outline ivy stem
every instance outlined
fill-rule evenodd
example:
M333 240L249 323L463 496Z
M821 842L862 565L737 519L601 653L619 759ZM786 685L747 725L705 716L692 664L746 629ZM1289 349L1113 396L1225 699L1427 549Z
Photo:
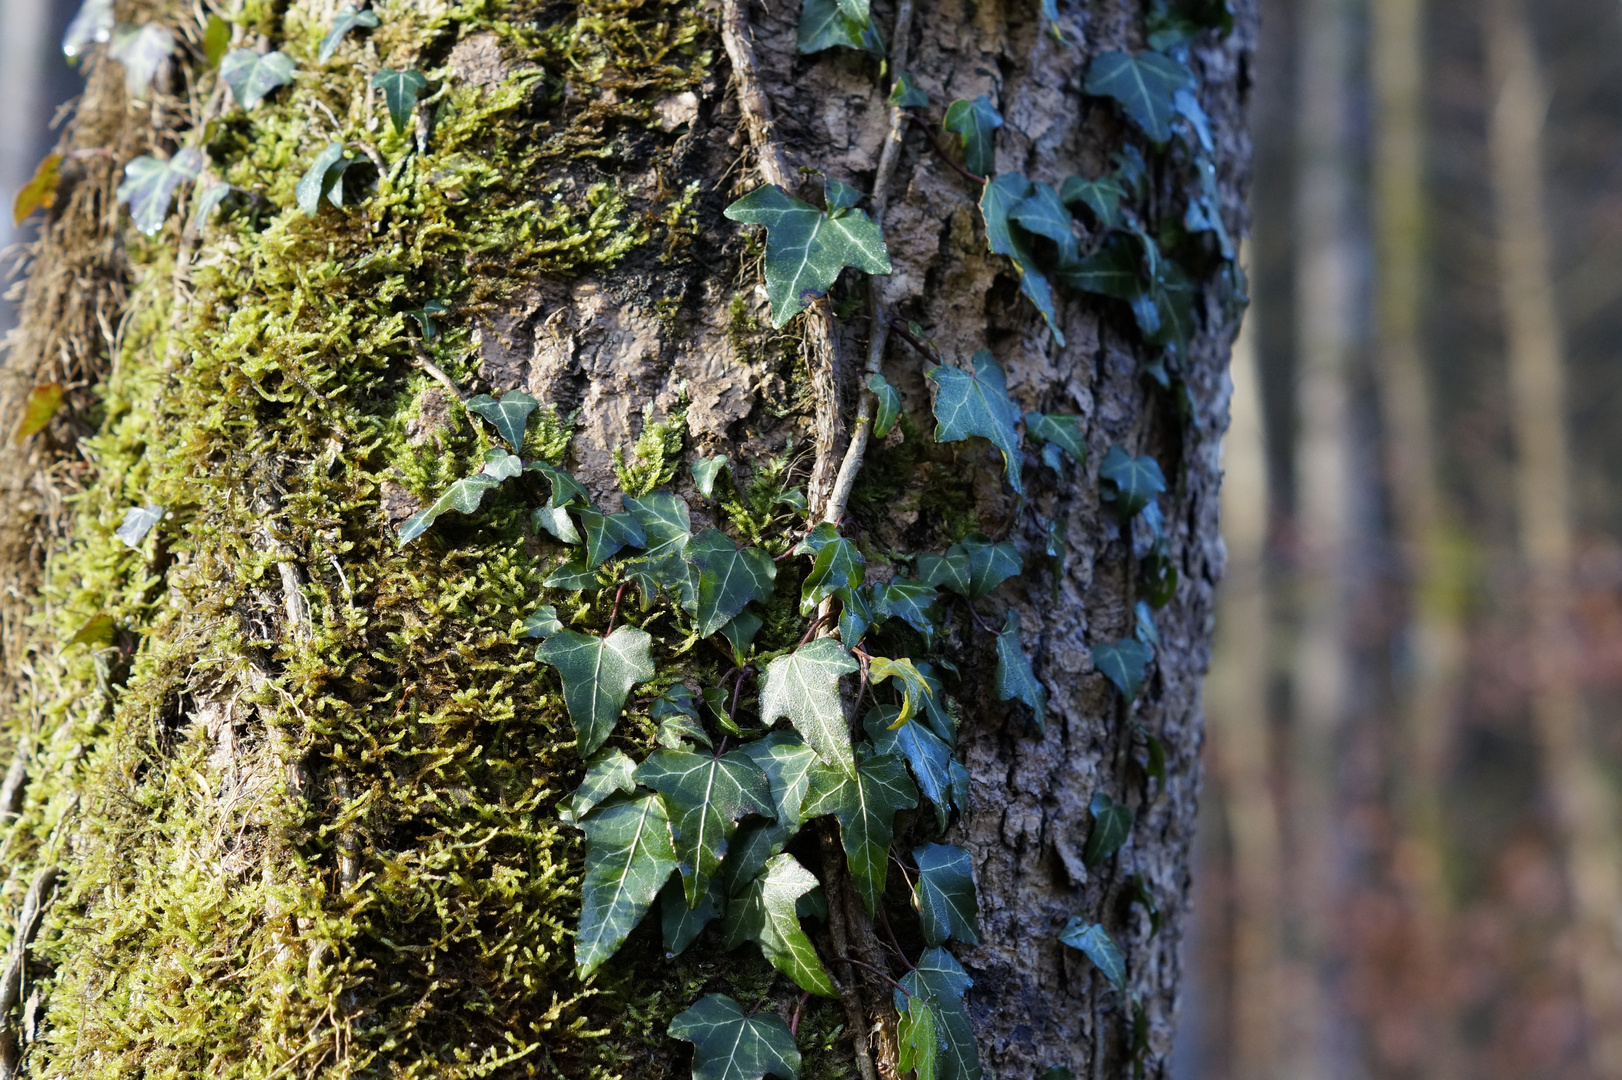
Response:
M894 932L888 917L887 911L881 904L879 908L880 919L887 936L895 950L898 957L909 971L917 971L916 967L908 959Z
M629 581L622 581L617 589L609 621L604 634L605 638L613 631L622 599Z
M900 337L927 359L935 363L940 363L940 355L929 344L919 339L911 332L910 328L898 319L892 319L889 325Z
M909 113L908 118L923 130L936 153L956 171L966 178L982 186L987 183L987 179L974 173L953 159L949 153L938 142L930 125L920 117Z
M996 631L983 620L970 601L963 599L963 604L970 614L977 626L985 632L995 635Z
M744 679L751 670L752 665L747 665L739 670L738 676L735 682L731 701L729 706L728 715L736 727L736 714L741 694L741 689Z
M833 957L837 961L863 968L872 974L888 983L894 988L909 998L914 995L896 980L873 965L852 958L842 957Z
M798 645L803 646L810 640L817 630L827 617L827 613L819 613L811 622L801 639Z
M797 1030L803 1009L811 995L809 991L804 991L800 997L793 1013L789 1027L791 1036L797 1036Z

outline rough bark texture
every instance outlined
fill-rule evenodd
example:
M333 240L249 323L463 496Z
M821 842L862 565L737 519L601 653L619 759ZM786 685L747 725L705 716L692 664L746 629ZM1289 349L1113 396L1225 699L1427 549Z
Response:
M835 291L837 363L802 360L798 327L767 331L751 244L719 211L757 182L713 11L659 4L378 5L385 24L318 66L313 49L336 4L299 0L243 21L297 58L306 75L247 122L228 110L214 138L215 167L251 195L241 224L211 227L194 255L179 239L181 213L150 242L115 216L113 160L93 156L44 234L6 374L6 424L34 384L58 377L83 384L49 430L7 461L5 660L16 706L5 725L31 778L7 840L5 901L16 911L41 867L64 867L22 1004L8 1020L38 1075L360 1072L669 1076L685 1070L685 1049L662 1035L671 1015L711 988L792 1012L796 998L756 958L705 943L668 963L647 925L589 986L567 961L580 845L554 814L581 774L554 680L513 633L557 560L514 500L397 552L390 529L474 461L480 445L440 384L416 368L400 311L436 295L453 305L431 354L465 392L522 387L555 409L572 468L601 497L632 468L689 496L697 529L729 518L695 494L676 457L728 452L742 480L804 475L843 449L817 422L832 401L848 425L869 327L850 280ZM952 364L990 347L1020 407L1081 415L1091 460L1071 481L1029 468L1036 509L1065 523L1070 553L1058 583L985 444L933 445L924 360L892 335L883 371L906 397L905 437L871 448L849 517L878 577L892 553L937 550L974 524L1020 545L1028 572L985 605L1021 611L1025 643L1053 700L1045 737L990 690L991 638L960 618L952 633L973 810L947 834L974 854L984 943L960 950L987 1073L1016 1080L1065 1064L1079 1076L1129 1073L1131 1007L1055 936L1073 913L1106 924L1122 945L1148 1020L1148 1076L1165 1076L1175 1011L1213 590L1221 569L1216 494L1233 318L1205 288L1183 396L1143 376L1146 353L1123 306L1078 294L1060 295L1060 348L980 229L976 188L910 131L884 226L895 271L879 288L885 309L924 328ZM919 3L907 65L934 105L986 92L1004 114L996 165L1051 182L1106 172L1110 152L1139 137L1110 104L1079 92L1089 61L1102 50L1143 47L1142 3L1110 0L1063 12L1064 42L1045 32L1035 0ZM747 12L786 161L867 188L889 120L874 60L847 52L796 56L794 4ZM1086 646L1131 634L1136 570L1131 541L1097 499L1096 464L1114 444L1157 456L1174 489L1163 505L1181 585L1158 619L1163 642L1152 680L1131 710L1092 668ZM291 187L330 134L315 101L394 161L404 145L367 119L364 75L384 64L451 69L433 146L369 203L305 219ZM152 104L126 103L116 66L101 64L65 141L128 159L150 142L167 152L209 109L210 76L193 93L175 72ZM1254 6L1239 2L1236 31L1193 50L1231 228L1239 232L1250 152L1242 117ZM813 1002L800 1029L808 1076L850 1075L849 1033L839 1004ZM1101 789L1137 808L1137 826L1116 861L1083 868L1088 799ZM175 514L136 555L112 540L124 507L159 502ZM1182 183L1159 168L1146 218L1182 213ZM1143 783L1144 733L1166 747L1165 787ZM887 1022L887 987L861 977L868 1024ZM1125 884L1136 873L1165 916L1158 935ZM873 928L854 911L851 953L883 955ZM69 641L99 613L114 617L112 641ZM653 727L633 717L622 737L646 747Z

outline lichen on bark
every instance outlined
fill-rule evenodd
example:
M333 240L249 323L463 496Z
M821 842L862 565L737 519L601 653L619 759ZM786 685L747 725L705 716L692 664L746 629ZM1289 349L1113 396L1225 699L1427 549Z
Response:
M694 506L694 520L758 539L780 492L803 482L817 452L814 393L795 330L772 331L755 288L759 247L720 216L754 181L712 9L662 0L377 4L383 26L345 41L331 65L314 61L331 3L248 4L241 32L265 35L307 70L253 113L223 112L207 136L212 168L244 194L236 214L183 243L184 210L152 241L117 220L115 171L95 156L44 231L9 372L7 416L33 383L60 376L82 388L7 481L37 495L4 534L10 586L4 646L15 705L4 723L30 778L5 844L11 872L0 899L17 906L37 867L61 864L65 879L32 955L40 993L18 1012L32 1075L277 1074L672 1076L688 1052L664 1036L670 1018L712 988L788 1013L796 1000L752 949L728 955L709 939L668 961L648 925L591 981L576 978L571 955L581 851L555 810L582 773L556 682L522 641L518 624L542 597L582 625L601 626L611 597L546 595L555 549L531 529L521 492L497 495L475 520L448 514L417 547L398 549L391 527L473 468L491 438L417 362L418 347L464 392L527 389L551 410L530 449L568 460L596 497L674 482ZM994 604L1017 610L1053 705L1045 737L991 696L987 642L965 623L952 638L974 807L950 833L976 860L984 943L961 952L987 1069L1005 1077L1126 1060L1124 1007L1055 936L1069 914L1088 910L1118 933L1150 1017L1150 1075L1165 1071L1200 743L1197 690L1220 551L1215 538L1215 442L1225 413L1222 369L1235 318L1210 292L1181 401L1144 378L1131 321L1094 297L1063 300L1059 348L978 226L975 189L909 137L885 229L896 273L880 283L885 309L922 325L953 359L992 348L1021 407L1079 413L1095 464L1112 443L1155 454L1177 485L1166 516L1183 585L1163 618L1159 673L1130 715L1088 663L1085 643L1131 631L1133 548L1086 480L1042 479L1032 503L1067 526L1071 554L1057 582L984 445L933 445L923 363L895 341L883 368L908 405L898 439L871 448L849 520L879 577L905 552L940 549L974 527L1008 535L1026 551L1027 574ZM1066 14L1067 40L1046 33L1036 4L939 2L918 15L909 69L936 101L993 93L1005 117L998 164L1050 179L1097 174L1128 134L1110 109L1078 93L1086 62L1104 48L1142 45L1139 5L1117 1ZM793 9L752 7L755 40L788 160L860 186L871 180L886 122L873 60L850 54L797 57ZM98 62L68 141L117 155L174 150L212 84L173 81L146 106L126 103L114 64ZM1128 801L1137 725L1166 745L1168 774L1113 871L1081 868L1088 798L1101 787ZM1234 219L1247 156L1239 115L1249 22L1195 50ZM371 143L389 167L360 202L303 216L293 189L313 153L337 136ZM425 153L411 154L365 89L371 70L417 66L445 83ZM840 1004L812 1002L798 1030L807 1078L850 1074L849 1036ZM723 451L734 462L736 497L700 500L677 462ZM680 676L713 683L721 669L663 639L657 692ZM856 289L836 288L840 352L858 356L867 332ZM133 551L113 536L126 507L163 505L168 517ZM800 571L785 562L764 634L790 633ZM1157 937L1121 890L1127 873L1142 873L1167 916ZM615 737L640 757L655 734L639 697ZM451 309L426 343L404 312L433 298ZM189 6L158 4L142 14L197 31ZM889 988L852 973L881 1022ZM112 617L112 640L72 641L98 615Z

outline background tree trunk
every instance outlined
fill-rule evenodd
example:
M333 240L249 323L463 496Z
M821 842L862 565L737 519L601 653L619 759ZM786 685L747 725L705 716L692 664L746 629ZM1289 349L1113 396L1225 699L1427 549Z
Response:
M712 989L791 1015L799 998L751 949L725 954L713 932L676 960L663 959L654 915L588 983L571 963L581 843L556 812L582 773L556 682L518 632L558 560L512 499L398 549L392 527L476 463L481 442L423 358L466 393L524 388L552 408L574 472L608 509L629 468L687 496L697 528L738 520L696 492L680 461L727 452L740 492L832 473L854 410L858 362L872 329L850 277L815 318L833 329L820 345L811 319L772 332L757 290L756 247L720 210L757 184L757 161L718 26L739 13L655 0L570 5L378 3L379 29L350 37L328 65L314 56L336 4L301 0L237 13L236 45L282 48L302 74L245 118L200 63L202 26L188 6L119 12L172 26L186 45L146 102L127 100L119 65L92 56L89 88L63 146L90 149L42 232L3 391L9 433L31 386L69 383L68 406L7 465L5 657L18 776L4 902L51 904L5 1022L29 1074L680 1075L690 1050L664 1034L672 1016ZM1062 482L1028 467L1032 505L1064 528L1069 554L1058 577L983 443L935 444L922 359L893 335L882 368L905 398L904 437L871 448L846 521L875 571L979 528L1019 544L1027 571L987 602L1020 613L1024 642L1052 699L1044 736L992 692L992 639L961 618L950 630L972 807L947 833L975 862L982 944L956 951L975 983L968 999L985 1068L996 1076L1127 1075L1133 1054L1133 999L1142 1000L1148 1076L1165 1076L1175 1011L1213 587L1222 567L1215 487L1236 313L1210 276L1198 280L1197 336L1169 391L1143 374L1150 357L1122 304L1060 294L1060 347L1002 256L989 254L975 205L980 193L917 133L906 133L883 224L895 272L877 280L880 309L919 326L954 365L989 347L1021 408L1080 414L1090 462ZM1079 92L1099 52L1143 49L1145 4L1128 0L1060 8L1057 39L1034 3L934 1L913 12L907 68L931 97L930 126L950 100L988 94L1003 116L995 167L1050 182L1102 174L1120 145L1143 144L1152 164L1145 223L1180 220L1187 185L1107 101ZM788 179L809 168L869 190L891 120L876 62L852 51L797 55L795 7L743 11ZM1113 444L1156 457L1172 486L1162 503L1179 589L1157 618L1162 642L1150 682L1130 709L1090 663L1087 646L1132 635L1137 594L1134 538L1098 500L1097 464ZM123 164L144 151L167 155L205 130L211 171L243 192L234 218L182 235L197 196L184 196L156 238L141 238L112 197ZM1242 121L1254 8L1235 2L1235 31L1200 36L1189 57L1211 125L1224 216L1238 235L1250 152ZM388 166L374 196L306 218L295 206L294 183L332 138L367 144ZM366 80L384 65L444 80L425 153L408 158ZM850 1075L850 1023L839 1003L812 1001L798 1026L805 1076ZM1055 935L1077 913L1105 925L1127 953L1127 994L1117 993ZM1102 789L1137 810L1133 834L1114 861L1084 867L1089 798ZM883 1070L889 985L854 973ZM170 515L133 551L112 534L133 505L160 505ZM404 312L434 298L451 307L420 357ZM1166 748L1165 784L1142 779L1148 735ZM640 747L654 735L640 698L621 726ZM1164 919L1157 932L1127 881L1135 874ZM890 37L896 10L878 3L874 21Z

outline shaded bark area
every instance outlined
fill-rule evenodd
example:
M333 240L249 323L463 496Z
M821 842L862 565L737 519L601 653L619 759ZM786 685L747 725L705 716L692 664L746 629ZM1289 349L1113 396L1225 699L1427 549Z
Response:
M248 839L207 853L238 881L274 879L287 888L254 913L225 908L218 917L260 924L282 972L283 1023L330 1024L333 1061L364 1070L381 1060L353 1057L355 995L377 995L385 975L421 994L420 1013L457 1009L483 975L411 967L366 907L411 906L384 886L462 806L524 797L502 870L578 865L578 843L551 820L581 773L546 674L498 634L503 618L444 611L432 590L468 589L485 608L532 596L552 554L510 514L489 529L519 543L510 590L479 577L499 547L470 526L444 545L397 554L388 528L422 505L421 459L467 454L447 390L410 368L409 350L382 345L367 381L316 394L351 357L333 342L292 345L296 310L259 339L273 378L239 355L174 373L158 331L140 356L96 338L91 326L118 325L128 281L163 293L169 282L124 268L111 161L92 160L96 175L68 205L40 253L81 252L78 270L35 273L21 343L10 354L5 416L76 347L85 359L67 375L92 384L119 361L158 372L139 390L181 404L216 391L232 421L209 431L234 465L204 479L187 516L190 549L169 574L152 649L132 655L134 695L53 696L35 684L7 730L31 746L45 711L65 712L92 749L96 780L172 772L170 798ZM1022 1078L1065 1064L1079 1075L1123 1075L1130 1067L1132 1008L1056 935L1074 913L1104 924L1122 946L1148 1021L1148 1075L1165 1076L1173 1026L1201 739L1199 684L1209 653L1211 594L1224 560L1217 534L1217 450L1227 411L1226 357L1237 327L1211 287L1200 290L1198 336L1171 391L1144 376L1148 353L1123 306L1077 294L1060 296L1061 348L1023 296L1012 264L987 252L973 185L909 132L884 226L895 271L878 289L885 312L920 325L952 365L991 348L1020 407L1081 415L1090 464L1067 481L1028 467L1034 506L1064 524L1070 553L1056 581L1039 534L999 482L994 450L931 445L927 362L893 335L883 369L907 401L906 436L872 448L848 520L879 577L898 554L940 549L974 524L1020 545L1028 570L987 605L1020 612L1025 644L1052 700L1045 737L992 691L992 639L959 617L952 633L973 809L948 835L974 855L984 940L958 954L977 984L968 998L989 1073ZM601 263L505 262L500 253L464 254L453 375L464 391L524 388L575 421L568 462L610 510L617 471L653 422L684 416L687 457L728 452L744 480L778 457L805 471L843 449L818 422L829 395L848 424L869 326L849 279L833 292L835 356L803 356L799 328L768 332L749 245L719 211L757 183L718 36L707 27L692 78L621 71L503 115L521 137L558 150L524 180L576 206L605 181L628 193L623 228L647 226L645 240ZM919 3L908 68L932 98L931 122L950 99L987 93L1003 114L996 165L1051 183L1106 172L1111 152L1140 138L1108 103L1080 93L1089 61L1104 50L1142 48L1144 5L1121 0L1061 11L1062 42L1046 32L1036 3ZM685 1066L661 1031L697 985L724 989L762 978L709 945L677 967L649 968L657 930L645 925L597 983L585 988L552 959L505 1014L469 1022L481 1046L496 1046L504 1026L557 1053L542 1071L668 1075ZM888 120L875 62L852 54L795 55L795 10L778 5L747 11L787 164L869 187ZM1180 587L1158 619L1162 643L1152 679L1131 709L1091 666L1086 646L1131 635L1137 572L1134 539L1098 501L1096 466L1112 444L1157 457L1173 489L1163 505ZM1196 46L1191 61L1212 126L1228 227L1240 233L1250 151L1242 120L1255 12L1239 3L1235 33ZM384 41L399 63L447 64L461 83L490 93L527 70L518 35L451 26L417 46ZM227 330L218 283L186 289L185 265L156 321L199 354ZM63 514L29 548L15 531L7 571L16 617L35 606L42 558L98 542ZM94 89L68 137L133 157L146 138L113 83ZM1083 867L1089 799L1101 789L1138 811L1133 836L1112 863ZM52 833L60 815L33 806L27 855L114 860L118 828ZM302 223L287 209L288 258L361 257L371 239L358 227ZM51 460L74 460L73 425L101 417L89 400L61 418L8 483L40 485ZM81 887L51 953L65 972L117 897ZM389 785L420 766L379 732L434 740L442 790L406 807ZM427 954L496 910L487 896L452 916L413 908L407 924ZM1181 217L1185 183L1150 149L1148 226ZM60 644L7 633L8 671L16 678L25 642L35 669L89 678ZM246 454L289 403L318 417L259 459ZM857 974L883 1070L889 988ZM102 457L76 461L80 490L124 492ZM217 676L192 674L233 633L253 643ZM672 481L693 505L695 530L726 521L681 472ZM537 918L573 923L569 883L560 876ZM474 750L522 762L525 787L473 763ZM852 950L883 953L871 924L851 905ZM443 625L444 640L392 651L390 634ZM1146 735L1166 747L1166 783L1145 781ZM1126 884L1136 874L1165 918L1157 934ZM600 1052L568 1045L581 1025L613 1032ZM316 937L325 915L359 920L353 936ZM344 455L370 437L390 448L355 466ZM192 769L228 786L178 795ZM312 25L332 6L311 0L288 9ZM202 245L198 268L238 250ZM796 994L759 991L786 1014ZM849 1060L829 1049L818 1066L836 1072ZM95 1026L61 1002L58 1022ZM315 1053L278 1044L271 1061ZM471 856L459 872L495 873ZM410 1041L375 1054L423 1052ZM892 909L908 903L894 874Z

